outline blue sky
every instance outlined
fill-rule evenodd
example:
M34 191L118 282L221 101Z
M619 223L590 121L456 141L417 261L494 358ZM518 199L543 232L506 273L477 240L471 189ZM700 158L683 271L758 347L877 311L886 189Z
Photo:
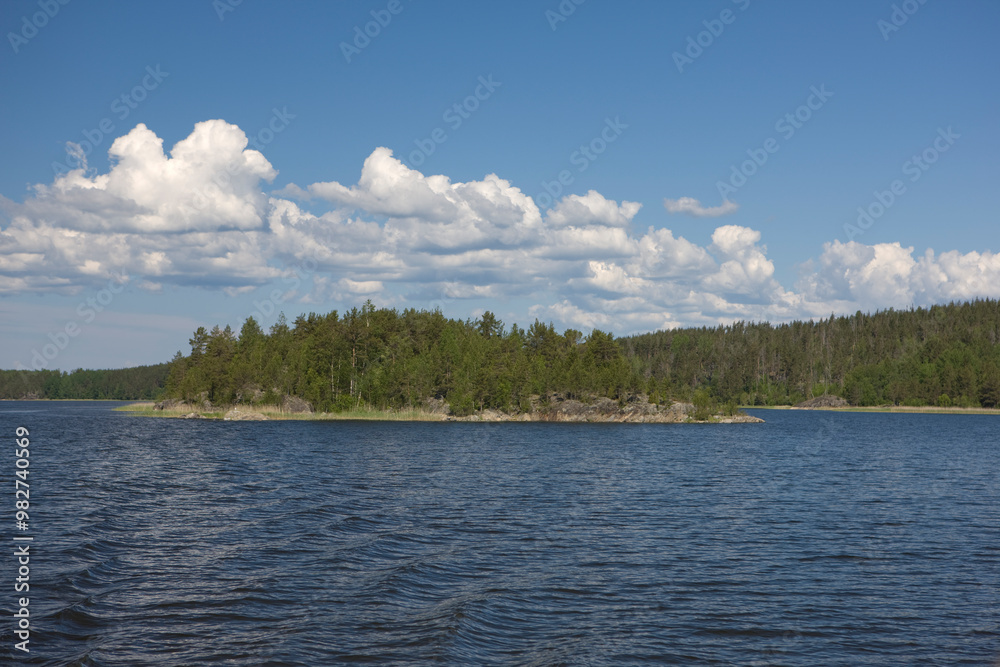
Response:
M441 308L447 316L467 318L491 309L508 325L550 320L559 328L600 328L617 334L746 320L780 321L1000 295L1000 246L993 192L1000 164L999 5L990 1L704 2L333 2L193 1L155 3L7 1L0 10L0 118L0 368L117 367L168 360L198 326L239 325L251 314L267 329L278 315L351 309L369 299L381 307Z

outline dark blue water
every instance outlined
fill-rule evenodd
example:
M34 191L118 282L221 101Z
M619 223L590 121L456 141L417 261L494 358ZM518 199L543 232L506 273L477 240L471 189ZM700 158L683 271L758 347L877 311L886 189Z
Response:
M762 411L763 425L646 425L291 422L246 423L148 419L110 412L104 403L0 403L0 425L12 449L15 425L31 430L31 654L13 651L14 557L0 557L1 654L17 665L328 665L343 662L389 664L991 665L1000 653L999 417ZM13 451L0 459L0 507L13 507ZM12 553L13 511L0 515L4 553Z

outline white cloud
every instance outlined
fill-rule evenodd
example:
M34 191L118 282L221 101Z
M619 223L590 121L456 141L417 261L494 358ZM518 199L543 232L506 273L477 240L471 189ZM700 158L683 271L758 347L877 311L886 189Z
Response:
M568 227L547 231L544 235L544 242L535 251L536 256L551 259L572 259L587 260L593 258L627 257L635 254L636 244L635 240L626 230L600 225L584 227Z
M614 201L607 199L594 190L589 190L585 196L569 195L559 200L553 208L547 212L546 221L551 226L567 226L580 227L594 225L613 227L627 227L641 208L640 203L623 201L620 206Z
M196 124L191 135L174 146L169 157L163 152L161 139L142 124L115 140L109 150L112 166L107 174L88 176L84 167L59 176L51 186L35 185L35 197L25 204L24 214L62 227L97 232L151 232L206 231L224 229L257 229L261 227L266 199L259 189L260 180L271 182L277 173L258 150L245 150L248 140L242 130L221 120L211 120Z
M541 215L533 200L507 181L491 173L481 181L457 183L442 175L427 176L402 164L389 149L379 147L366 159L357 185L348 187L336 182L320 182L307 187L309 193L345 207L370 215L389 217L384 229L388 238L425 252L449 252L476 247L532 245L537 242L541 227Z
M111 145L112 165L104 175L78 169L34 188L23 204L0 198L10 221L0 231L0 294L67 292L101 284L120 272L128 273L142 289L153 294L171 286L210 287L238 296L263 285L281 284L288 297L336 308L371 298L379 303L426 309L440 299L464 300L455 312L496 309L495 301L518 302L527 316L547 316L566 326L608 328L620 333L684 325L711 325L741 319L781 321L840 312L1000 295L1000 255L987 252L928 251L919 256L899 244L827 243L817 259L806 263L793 292L779 284L761 231L737 225L718 226L705 246L661 228L631 229L641 204L614 200L594 190L561 198L542 216L535 202L512 183L492 173L474 181L454 182L445 175L425 175L402 164L387 148L376 148L364 162L358 182L348 187L334 181L287 187L269 197L261 188L277 174L261 153L247 149L247 139L239 127L217 120L200 123L166 155L159 137L141 124ZM717 216L735 210L735 203L707 209L691 198L665 201L668 211ZM309 199L321 198L334 206L319 215L308 210Z
M727 293L750 294L759 294L763 290L771 292L779 286L772 279L774 271L773 263L766 258L766 247L757 245L761 238L761 232L741 226L727 225L716 229L713 233L710 248L723 262L716 273L708 275L703 283L713 291L718 290Z
M654 229L650 227L646 235L639 239L637 256L633 258L634 266L633 270L652 278L674 278L686 275L696 275L715 269L716 263L705 249L681 237L675 239L670 229Z
M982 297L1000 298L1000 254L987 251L981 253L974 251L962 254L955 250L944 252L935 260L933 250L928 250L918 262L919 271L919 280L913 280L915 293L923 295L923 301L967 300Z
M169 157L162 151L162 141L142 123L112 143L109 153L113 165L106 174L88 175L86 166L56 177L52 185L35 185L32 195L22 205L0 198L0 204L12 221L0 234L0 274L14 281L12 291L74 291L123 270L141 275L151 282L231 287L260 284L281 273L267 265L263 242L267 201L259 182L272 180L276 173L260 152L246 149L247 139L240 128L217 119L196 124L190 136L174 145Z
M862 309L904 307L983 297L1000 298L1000 255L987 251L962 254L957 251L947 251L936 257L934 251L929 249L919 259L914 257L914 247L903 248L900 243L883 243L869 246L853 241L844 244L838 240L824 245L817 270L807 272L795 287L807 298L817 300L831 300Z
M529 315L534 318L543 319L554 319L569 327L579 327L584 329L607 328L614 323L611 314L600 312L589 312L565 299L559 302L548 306L536 305L529 308Z
M646 287L646 281L636 276L631 275L622 267L611 262L589 261L588 266L588 276L578 282L596 291L614 294L628 295L641 293Z
M702 206L699 200L689 197L682 197L676 200L664 198L664 205L667 211L672 214L683 213L698 217L717 217L734 213L738 210L739 206L732 201L726 200L721 205L714 207L706 207Z

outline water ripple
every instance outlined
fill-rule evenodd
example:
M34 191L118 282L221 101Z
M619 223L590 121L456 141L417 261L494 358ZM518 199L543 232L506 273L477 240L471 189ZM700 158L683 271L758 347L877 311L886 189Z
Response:
M33 431L33 518L37 531L32 560L32 665L318 665L335 663L576 665L669 664L835 665L988 664L1000 653L1000 565L996 420L986 417L768 412L766 425L730 428L658 425L285 423L244 424L136 419L108 411L103 404L58 403L28 414L16 403L0 419L26 421Z

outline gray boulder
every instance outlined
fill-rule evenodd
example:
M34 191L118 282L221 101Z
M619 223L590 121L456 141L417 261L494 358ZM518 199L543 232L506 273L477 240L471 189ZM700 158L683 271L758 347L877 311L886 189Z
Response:
M311 403L296 396L286 395L283 400L281 407L282 411L295 414L304 413L311 413L314 411Z

